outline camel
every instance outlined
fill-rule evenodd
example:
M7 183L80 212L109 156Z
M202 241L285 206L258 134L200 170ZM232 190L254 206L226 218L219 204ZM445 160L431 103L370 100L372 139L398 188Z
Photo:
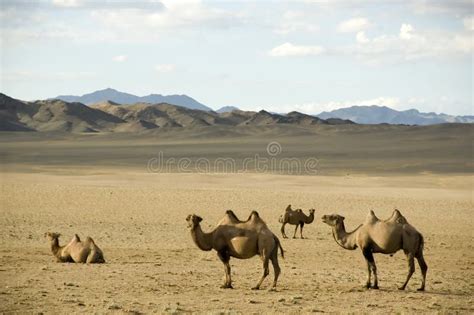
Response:
M285 232L285 224L297 225L294 232L293 238L296 238L297 229L300 227L300 236L303 240L303 228L305 224L309 224L313 222L315 209L309 209L309 216L305 215L301 209L292 210L290 205L288 205L285 211L285 215L280 216L279 221L282 224L281 231L283 238L288 238Z
M51 250L53 254L56 258L58 263L59 262L92 263L106 263L101 250L95 243L92 238L88 237L83 243L77 234L75 234L71 241L67 245L61 246L59 244L59 237L62 235L58 233L47 232L44 236L49 238L51 243Z
M351 232L346 232L344 224L344 217L336 214L322 216L322 221L332 227L332 234L337 244L342 247L349 250L353 250L359 247L362 251L367 263L368 269L368 275L366 287L371 289L371 272L374 277L373 289L378 289L377 269L373 255L375 253L389 254L392 255L398 251L403 250L407 258L409 270L406 280L399 289L404 291L415 269L414 258L416 258L420 267L422 275L422 283L418 291L424 291L425 287L426 275L428 267L423 257L424 239L421 233L416 230L396 208L389 219L383 220L378 219L373 211L370 211L364 223Z
M192 239L199 249L205 251L216 250L219 258L223 262L225 269L225 281L221 288L232 288L230 257L234 257L240 259L248 259L253 257L258 254L263 262L263 275L259 281L252 289L259 290L262 283L269 273L269 261L271 261L274 269L274 279L271 290L275 290L278 278L281 270L278 261L278 249L280 249L282 257L284 257L284 252L279 240L271 231L256 211L252 211L247 221L240 221L232 211L228 209L224 217L212 231L208 233L203 232L199 223L203 220L200 216L194 214L188 215L186 219L191 232Z

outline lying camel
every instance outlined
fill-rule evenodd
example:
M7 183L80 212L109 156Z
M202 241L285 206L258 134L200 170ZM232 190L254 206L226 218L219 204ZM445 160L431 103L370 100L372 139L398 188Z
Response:
M62 236L58 233L47 232L44 237L49 237L51 244L51 250L53 254L56 258L58 262L65 262L88 263L106 263L101 250L95 243L92 238L88 237L83 243L77 234L75 234L71 241L67 245L63 246L59 246L59 237Z
M332 227L333 236L337 244L346 249L353 250L359 246L367 262L368 270L367 288L371 288L371 273L373 273L374 279L373 289L378 289L377 271L373 255L373 253L379 253L392 255L399 250L403 249L408 261L409 271L405 282L399 289L404 291L415 269L414 258L416 258L420 267L422 274L422 284L418 291L424 291L425 287L426 275L428 267L423 257L424 237L414 227L409 224L405 217L403 217L399 211L395 209L391 217L386 220L381 220L376 217L374 212L370 211L364 223L351 232L346 232L344 224L344 217L336 214L322 216L322 221Z
M203 232L200 225L202 218L194 214L188 215L186 219L191 232L192 239L199 248L205 251L216 250L219 258L223 262L225 269L225 281L222 288L232 288L230 261L230 257L234 257L240 259L248 259L256 255L260 256L263 262L264 272L262 277L258 283L252 289L258 290L266 277L269 273L269 261L271 260L274 271L274 280L271 289L275 289L280 272L280 268L278 262L278 248L280 249L282 257L284 257L284 253L279 240L269 229L256 211L252 212L247 221L240 221L232 211L228 210L223 218L211 233L207 233Z
M305 215L301 209L292 210L290 205L288 205L285 211L285 215L280 216L279 221L282 224L281 231L283 238L288 238L285 232L285 225L288 224L292 225L296 225L294 233L293 238L296 238L297 229L300 227L300 236L302 240L304 238L302 233L304 225L312 223L314 219L314 215L315 209L309 209L309 216Z

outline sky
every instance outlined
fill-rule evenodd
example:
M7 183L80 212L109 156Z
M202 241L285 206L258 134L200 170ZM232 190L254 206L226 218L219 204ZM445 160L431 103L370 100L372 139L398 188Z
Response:
M421 111L462 115L473 115L473 80L474 22L473 2L469 0L440 0L382 1L356 0L254 1L188 1L170 0L112 1L60 0L22 1L0 0L0 92L22 100L44 99L64 94L80 95L108 87L141 96L149 94L185 94L214 109L224 106L235 106L245 110L266 110L283 113L295 110L311 114L354 105L383 105L400 110L415 108Z

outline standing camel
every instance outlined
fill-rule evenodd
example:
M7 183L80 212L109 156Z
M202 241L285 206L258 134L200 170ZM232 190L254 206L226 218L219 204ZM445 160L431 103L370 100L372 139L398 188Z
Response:
M269 261L271 261L274 269L274 280L271 289L275 289L280 272L280 268L278 262L278 249L280 249L282 257L284 257L284 253L279 240L270 230L256 211L253 210L247 221L240 221L231 210L228 210L224 217L214 229L214 230L208 233L203 232L200 225L202 218L193 214L186 217L190 229L192 238L198 248L205 251L216 250L219 258L223 262L225 269L225 281L222 288L232 288L230 260L230 256L240 259L248 259L256 255L260 256L263 262L264 273L261 279L252 289L258 290L266 277L269 273Z
M404 283L399 289L404 291L415 269L414 258L416 258L420 267L422 274L422 284L418 291L424 291L425 287L426 275L428 267L423 256L424 238L401 214L398 210L394 210L392 216L386 220L381 220L376 217L374 212L370 211L364 223L351 232L346 232L344 224L344 217L336 214L322 216L322 221L332 227L332 234L337 244L346 249L353 250L359 246L367 262L368 270L367 288L371 288L371 272L374 277L373 289L378 289L377 269L373 255L374 253L393 254L399 250L403 250L407 258L409 268L407 277Z
M288 238L285 232L285 225L288 224L292 225L296 225L294 233L293 238L296 238L297 229L300 227L300 236L303 240L303 228L305 224L309 224L313 222L315 209L309 209L309 216L305 215L301 209L292 210L290 205L288 205L285 211L284 215L280 216L279 221L282 224L281 231L283 238Z

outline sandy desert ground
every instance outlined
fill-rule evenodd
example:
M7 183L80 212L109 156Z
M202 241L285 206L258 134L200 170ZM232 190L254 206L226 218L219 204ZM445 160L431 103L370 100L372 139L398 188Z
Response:
M386 312L474 313L473 177L471 172L435 172L431 169L413 172L389 170L391 175L364 172L364 164L357 174L331 175L322 174L311 176L247 173L242 174L152 173L146 171L146 153L138 164L117 159L107 166L99 144L87 144L89 137L74 139L37 139L38 135L3 137L0 206L0 313L182 313L191 312L225 314L241 313ZM333 240L329 227L319 219L322 214L339 213L346 217L346 228L351 229L361 223L371 208L381 218L387 218L396 206L425 237L425 257L429 267L426 292L416 292L421 280L418 267L406 291L396 290L406 277L407 265L402 252L392 256L376 255L381 290L365 290L366 266L360 250L344 251ZM219 289L224 277L224 269L215 252L202 252L192 242L185 219L188 214L195 213L204 217L203 229L211 230L227 209L232 209L243 218L256 209L280 239L285 250L285 259L279 259L282 270L277 292L268 292L273 270L260 291L250 290L263 272L260 259L231 260L234 290ZM55 262L43 234L47 231L61 232L63 244L77 232L80 236L92 236L105 253L107 263L103 265L60 264ZM278 218L289 203L302 209L315 208L317 220L305 228L306 239L281 239ZM449 152L439 152L438 169L463 169L455 162L472 163L468 150L451 158ZM168 148L176 151L190 144L177 139L175 144L169 143ZM125 147L109 141L103 144L125 153ZM137 154L141 143L127 142L130 149ZM239 149L234 143L226 152ZM289 138L281 137L281 142L290 144ZM350 164L341 160L330 165ZM304 145L299 152L294 145L293 153L304 152ZM413 153L410 158L424 160ZM292 227L287 227L287 235L293 232ZM395 165L391 159L386 167ZM94 155L99 162L94 166ZM89 164L79 165L84 159ZM382 158L378 165L385 165Z

